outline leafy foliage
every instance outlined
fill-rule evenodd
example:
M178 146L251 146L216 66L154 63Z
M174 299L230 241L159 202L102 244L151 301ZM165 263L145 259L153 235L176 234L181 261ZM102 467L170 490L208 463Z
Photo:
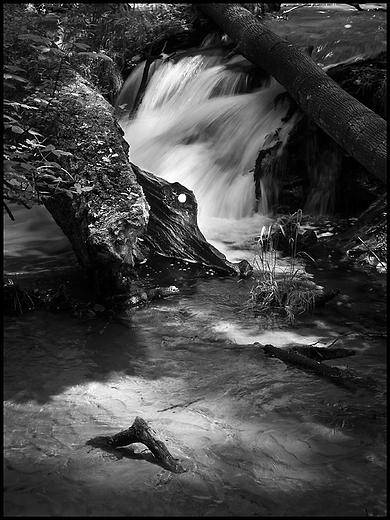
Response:
M56 98L57 84L63 64L78 57L83 59L85 76L96 83L107 77L107 68L114 58L123 68L127 59L140 52L146 45L162 35L187 26L185 13L189 12L189 4L126 4L39 3L35 4L4 4L4 148L3 205L12 219L12 213L7 206L7 202L21 204L28 208L37 203L44 203L47 198L61 191L73 196L88 188L75 184L71 174L60 165L58 159L72 153L56 148L50 141L50 137L36 130L34 123L37 117L42 117L49 106L58 103ZM108 98L108 91L119 86L103 85L103 92Z
M41 30L38 23L39 18L30 15L27 11L22 9L19 3L19 10L11 9L6 19L4 54L5 58L3 81L5 97L4 101L3 194L3 205L12 219L12 214L6 202L21 204L28 208L37 203L44 203L46 199L59 191L66 190L71 197L73 178L55 159L72 153L57 148L43 135L34 128L34 119L38 113L42 114L55 100L56 83L46 73L48 68L57 67L59 73L65 53L56 46L52 36ZM42 62L38 76L31 64L31 59ZM18 31L14 25L18 24Z
M58 37L62 50L77 49L81 52L95 52L104 53L115 61L122 71L133 57L143 52L146 46L151 44L163 36L166 37L180 30L188 31L195 17L195 11L191 4L175 3L171 4L161 3L77 3L73 4L63 3L58 4L50 3L34 4L36 10L42 17L41 25L53 29L56 20Z

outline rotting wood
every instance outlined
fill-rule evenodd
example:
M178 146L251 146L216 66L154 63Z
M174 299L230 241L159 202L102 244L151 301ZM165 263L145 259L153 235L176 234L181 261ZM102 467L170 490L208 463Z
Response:
M71 243L79 263L89 277L89 283L99 298L105 299L117 294L129 294L138 269L155 254L176 260L184 258L206 270L215 268L219 275L239 275L239 268L230 264L203 236L197 226L197 207L193 193L176 183L153 181L153 173L135 172L129 161L129 145L124 139L113 108L97 89L104 90L102 85L95 86L80 73L85 62L73 65L55 53L45 53L45 60L41 60L41 53L33 45L25 49L20 41L16 50L20 54L26 52L28 63L25 74L34 89L44 92L48 100L43 110L40 98L31 99L31 107L36 109L26 123L43 137L53 150L44 158L57 166L66 190L55 193L44 201L45 206ZM145 183L153 189L153 210L148 204ZM187 203L183 204L177 200L176 194L186 193ZM56 150L62 151L58 157Z
M177 182L171 183L144 170L140 169L137 165L130 163L137 180L144 192L150 210L146 233L142 235L144 253L149 259L152 254L167 258L171 258L177 261L186 261L193 265L202 266L207 270L212 270L219 275L226 276L241 274L242 270L241 263L236 265L228 261L222 253L206 241L197 224L198 205L193 192ZM179 195L185 195L185 202L180 202Z
M127 446L134 443L140 443L145 445L152 452L156 459L160 461L165 468L175 473L182 473L186 471L177 460L174 459L163 442L154 437L151 429L148 425L145 420L137 416L134 421L132 426L112 436L100 436L89 440L86 444L98 448L103 448L114 449Z
M355 375L349 370L342 370L336 367L324 365L320 362L294 352L290 350L281 349L267 343L263 348L265 354L272 357L276 357L286 363L295 366L296 368L307 369L321 376L329 379L333 382L339 385L355 390L359 388L366 388L373 391L377 391L377 383L371 378L361 378Z
M326 360L342 358L352 356L356 354L356 351L354 350L342 348L334 348L330 349L325 347L303 346L297 346L290 349L289 348L289 352L300 354L306 357L320 362Z

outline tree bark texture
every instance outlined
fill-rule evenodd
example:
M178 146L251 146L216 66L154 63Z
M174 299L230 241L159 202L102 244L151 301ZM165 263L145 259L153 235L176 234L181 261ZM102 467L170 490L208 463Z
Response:
M144 245L150 253L185 261L194 264L199 264L220 274L225 275L238 274L239 268L227 261L225 256L207 242L197 225L197 203L193 192L178 183L170 183L143 170L132 164L132 168L140 185L143 189L147 201L150 207L150 214L147 229L143 236ZM179 202L179 195L185 195L185 202Z
M215 267L220 274L229 275L238 273L225 258L207 242L197 227L197 208L193 194L178 184L172 185L159 179L150 173L143 172L129 162L128 153L129 147L115 118L114 109L86 79L65 62L54 59L45 74L51 74L56 84L56 90L52 101L45 109L37 111L31 125L44 136L48 136L55 148L68 152L73 155L53 156L50 160L55 161L73 177L79 191L71 196L65 193L58 193L46 201L45 205L70 241L80 264L86 271L98 295L105 298L119 292L128 292L137 267L155 253L169 257L185 259L208 268ZM185 193L189 202L183 205L176 200L179 193ZM34 73L40 73L40 61L33 61ZM175 202L170 209L168 201ZM152 192L146 196L148 188Z
M123 85L123 79L119 68L113 60L104 54L97 54L81 52L70 57L70 62L73 68L78 72L86 79L91 82L109 103L113 105Z
M238 51L251 62L265 70L284 86L302 109L306 113L335 141L349 154L365 167L370 173L380 179L383 183L387 184L387 169L386 165L387 151L387 136L385 120L373 112L342 89L306 54L302 52L293 44L279 37L246 9L238 4L228 4L205 3L197 4L204 13L214 20L224 32L236 42Z
M261 199L263 191L261 185L268 191L268 203L275 213L292 213L300 209L308 213L319 209L323 213L353 216L358 216L380 195L386 190L386 186L350 155L327 134L308 116L302 113L288 136L287 142L283 146L278 133L274 133L273 139L259 152L256 162L254 174L257 198ZM377 114L386 120L386 98L387 52L382 52L374 57L351 63L341 64L328 70L328 75L338 83L340 87ZM286 91L275 98L275 102L290 102L289 112L299 107ZM327 195L319 200L318 196L322 189L321 184L322 180L327 183L328 189Z
M361 388L366 388L373 391L377 391L377 385L375 381L370 378L361 378L346 370L342 370L336 367L325 365L320 362L290 350L282 349L269 344L263 346L264 353L271 357L276 357L286 363L302 369L308 370L322 377L324 377L339 385L354 389Z
M44 135L50 133L53 144L58 148L72 153L71 157L55 158L73 177L80 187L80 192L71 198L65 194L57 195L47 200L45 205L72 244L80 265L87 271L98 294L104 296L127 286L126 276L130 274L136 262L144 260L139 239L146 228L149 216L149 207L128 161L127 151L121 130L114 117L114 109L84 78L70 68L65 68L60 76L60 87L56 97L56 103L43 114L39 114L34 124Z
M95 447L113 449L126 446L135 443L141 443L148 447L153 454L166 468L175 473L183 473L185 470L172 456L163 442L157 439L148 425L145 420L137 416L134 421L132 426L112 436L102 436L89 440L86 444Z

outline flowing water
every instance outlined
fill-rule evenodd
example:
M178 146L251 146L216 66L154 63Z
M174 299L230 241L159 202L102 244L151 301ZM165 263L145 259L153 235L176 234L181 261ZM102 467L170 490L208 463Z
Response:
M386 344L382 336L373 334L368 322L382 324L384 304L379 295L385 284L385 277L351 269L331 255L318 258L313 279L327 289L341 287L340 300L291 326L274 322L245 306L253 280L194 277L190 272L170 266L145 273L145 283L177 284L181 294L135 309L125 324L79 319L69 314L38 311L4 321L4 446L5 516L384 516L386 511L384 393ZM263 224L270 222L266 207L257 206L250 173L260 144L279 127L286 110L273 108L273 98L282 88L272 82L253 92L247 92L247 83L240 67L227 70L220 57L195 55L173 63L160 63L155 69L138 114L132 119L120 118L131 147L131 161L172 181L179 181L194 191L200 206L199 224L205 235L233 260L253 257L253 243ZM15 209L16 222L5 221L5 271L24 286L44 289L65 283L70 293L88 299L89 289L69 244L45 210L37 207L30 211ZM329 346L336 341L335 346L355 349L356 355L327 363L377 380L378 393L363 388L353 391L264 355L259 343L285 348L297 345ZM328 64L332 51L337 62L363 52L360 37L353 53L350 44L332 45L325 38L338 22L340 35L350 20L360 35L366 22L366 50L373 46L385 18L343 10L339 11L307 9L298 19L309 35L315 33L325 46L323 64ZM113 434L130 426L137 415L145 419L187 471L175 475L162 467L141 444L112 453L85 445L93 437ZM295 36L305 44L301 28Z

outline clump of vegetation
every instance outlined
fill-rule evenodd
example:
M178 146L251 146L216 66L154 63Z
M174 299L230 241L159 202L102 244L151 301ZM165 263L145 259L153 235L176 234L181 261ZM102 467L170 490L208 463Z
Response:
M275 223L268 227L263 226L261 233L256 245L254 263L255 283L250 292L249 303L262 313L271 310L284 312L289 323L294 323L297 316L314 310L316 297L322 293L322 288L314 283L302 265L298 264L298 255L305 255L315 262L306 252L297 252L297 245L303 211L299 210L288 218L283 226L280 222ZM280 234L289 241L290 249L289 261L287 266L278 266L277 240Z
M39 306L41 302L37 294L24 290L10 278L4 274L3 279L3 288L4 302L3 311L5 315L20 315Z
M65 51L79 47L78 50L104 54L116 62L120 69L124 70L135 55L143 52L145 46L150 45L161 37L165 38L180 31L188 31L191 27L196 15L196 10L191 4L173 3L43 3L36 4L21 4L30 6L30 13L36 17L40 26L56 34L58 46Z
M73 156L69 151L59 149L52 144L49 131L45 136L34 127L37 118L58 102L57 95L60 75L65 65L70 64L96 85L106 99L112 103L122 84L122 79L118 71L135 66L132 59L142 53L145 48L161 37L161 47L171 34L188 31L194 16L194 8L189 4L103 4L61 3L11 4L4 4L3 18L4 46L3 61L4 73L3 84L4 90L3 205L10 218L14 219L9 204L22 205L29 209L35 204L43 204L54 195L64 191L70 196L92 188L76 186L72 175L59 164L58 159L63 156Z
M55 32L51 26L42 25L42 18L33 8L32 4L6 4L4 31L4 72L3 79L4 95L3 106L4 134L3 157L3 206L12 220L15 220L7 203L22 205L29 209L35 204L42 204L54 194L65 191L71 196L75 189L73 176L56 162L60 156L72 156L71 152L55 148L49 137L43 135L34 128L36 115L45 113L49 106L56 103L57 83L64 61L68 59L69 52L62 51L55 42ZM54 75L49 73L52 68L57 71Z

